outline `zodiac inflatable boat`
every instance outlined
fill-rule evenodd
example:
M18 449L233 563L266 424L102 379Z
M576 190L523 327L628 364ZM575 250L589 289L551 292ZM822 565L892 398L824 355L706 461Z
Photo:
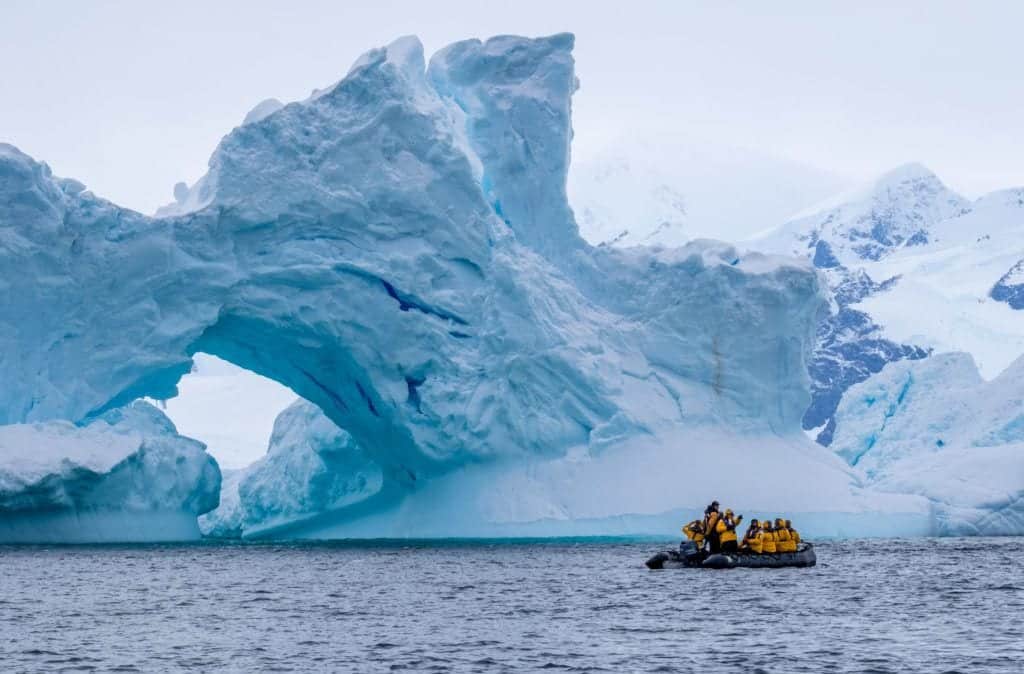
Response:
M651 569L690 568L711 568L715 569L752 568L812 567L816 565L816 557L812 543L800 543L796 552L761 554L727 554L723 553L709 554L699 550L693 542L687 541L682 544L678 550L668 550L656 554L646 561L646 566Z

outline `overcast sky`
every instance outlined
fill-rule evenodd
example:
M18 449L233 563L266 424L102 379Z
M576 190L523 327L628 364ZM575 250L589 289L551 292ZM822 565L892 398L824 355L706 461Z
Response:
M1024 184L1024 2L902 3L898 10L872 3L572 2L518 0L514 3L462 2L29 2L2 0L0 14L0 138L49 163L59 175L75 177L103 196L146 213L171 200L173 183L198 179L216 142L264 97L292 101L341 77L361 52L404 34L419 34L429 53L457 39L507 33L538 35L570 30L577 35L577 69L582 87L575 100L576 147L583 153L627 129L638 128L754 148L815 165L855 178L865 178L912 159L927 164L952 186L974 196L988 190Z

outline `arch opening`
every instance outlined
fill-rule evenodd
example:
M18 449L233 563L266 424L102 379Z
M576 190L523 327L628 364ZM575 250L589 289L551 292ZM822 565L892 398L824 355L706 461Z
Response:
M202 350L193 354L193 369L178 384L178 395L165 401L152 401L160 405L182 435L205 443L208 453L219 462L223 477L218 508L199 516L199 526L203 534L216 538L257 537L283 534L322 520L349 516L347 511L395 497L399 491L385 483L383 471L353 437L325 415L321 408L281 383Z

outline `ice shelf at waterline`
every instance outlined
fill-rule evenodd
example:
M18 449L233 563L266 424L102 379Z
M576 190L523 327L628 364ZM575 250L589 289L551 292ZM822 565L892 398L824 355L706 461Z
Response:
M837 432L831 448L863 473L865 483L887 491L922 494L934 502L935 534L995 534L1024 531L1024 356L991 381L983 381L970 354L949 352L920 360L891 363L868 380L851 388L837 410Z
M217 506L221 480L219 469L201 443L179 436L167 418L156 407L141 402L108 412L80 428L64 420L0 426L0 542L84 542L151 541L199 539L196 516Z
M169 398L197 351L213 354L287 385L308 402L279 424L276 447L260 465L225 482L239 498L225 527L214 511L203 525L245 536L503 535L509 533L599 533L649 527L662 534L670 516L718 498L748 512L815 514L821 524L859 522L891 534L931 532L933 502L921 496L864 489L859 471L806 438L799 425L810 400L807 367L817 316L826 302L822 279L807 261L738 252L726 244L701 240L676 249L592 248L580 238L565 193L571 136L570 99L577 86L570 34L538 39L505 37L451 44L425 63L419 40L407 37L362 56L342 81L302 102L265 108L227 135L211 157L209 173L191 188L176 188L178 202L153 219L106 202L9 146L0 146L0 264L3 268L0 423L69 422L68 438L139 397ZM168 466L166 480L185 479Z

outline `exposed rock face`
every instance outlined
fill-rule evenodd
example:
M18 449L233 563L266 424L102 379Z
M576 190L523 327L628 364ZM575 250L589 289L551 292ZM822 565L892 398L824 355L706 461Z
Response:
M803 418L804 430L817 430L816 439L821 445L830 446L835 429L835 411L846 391L852 386L865 380L889 363L906 359L918 359L927 357L928 351L920 347L897 343L884 337L881 329L868 314L853 307L876 292L884 292L900 280L894 277L882 283L875 282L862 270L853 273L840 265L828 269L828 276L833 287L834 309L823 313L818 326L817 341L809 369L812 380L812 401ZM826 248L824 241L818 241L818 251ZM815 255L815 264L819 267L819 257Z
M990 292L990 297L994 300L1007 303L1012 308L1018 310L1024 310L1024 259L1014 265L1010 270L999 279Z

